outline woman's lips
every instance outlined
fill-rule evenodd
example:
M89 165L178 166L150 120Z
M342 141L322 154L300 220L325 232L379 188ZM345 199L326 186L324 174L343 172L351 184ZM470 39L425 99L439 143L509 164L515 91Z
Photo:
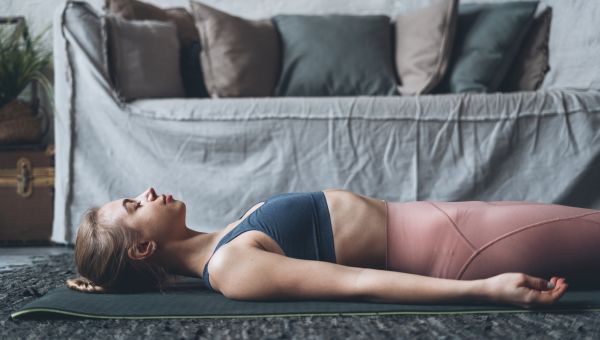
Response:
M174 200L171 194L167 195L162 194L162 195L158 196L162 199L164 205L169 204L167 203L172 203Z

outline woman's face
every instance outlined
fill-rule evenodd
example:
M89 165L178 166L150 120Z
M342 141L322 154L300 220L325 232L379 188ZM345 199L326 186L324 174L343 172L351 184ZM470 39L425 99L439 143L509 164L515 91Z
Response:
M139 231L146 240L152 240L159 242L177 237L185 231L185 204L181 201L176 200L170 195L158 195L153 188L149 188L135 198L125 198L116 200L108 203L101 207L99 211L100 218L109 221L109 223L121 224Z

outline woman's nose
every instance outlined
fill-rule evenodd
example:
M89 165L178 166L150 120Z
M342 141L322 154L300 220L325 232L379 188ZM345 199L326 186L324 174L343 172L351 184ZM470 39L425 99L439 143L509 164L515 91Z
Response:
M148 196L148 200L151 201L153 201L157 196L156 192L155 192L154 188L150 187L149 189L148 187L148 192L149 192Z
M155 191L153 187L150 187L144 191L140 196L144 198L148 201L153 201L157 196Z

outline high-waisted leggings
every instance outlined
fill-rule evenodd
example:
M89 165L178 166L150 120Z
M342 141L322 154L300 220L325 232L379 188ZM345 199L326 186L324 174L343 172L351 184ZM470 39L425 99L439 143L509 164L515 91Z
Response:
M548 279L552 276L563 276L572 287L600 287L600 210L596 210L553 204L519 201L495 201L489 202L475 201L455 202L418 201L414 202L387 202L387 242L386 265L388 270L398 271L441 278L467 280L484 278L507 272L520 272Z

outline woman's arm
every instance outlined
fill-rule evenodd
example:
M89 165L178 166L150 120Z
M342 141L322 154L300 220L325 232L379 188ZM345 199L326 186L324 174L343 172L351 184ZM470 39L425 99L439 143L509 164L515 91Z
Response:
M419 303L431 303L477 301L488 301L512 303L527 307L537 301L527 301L525 296L522 300L509 285L518 284L515 280L508 282L505 273L492 279L476 280L456 280L435 278L399 272L353 267L318 261L298 260L252 247L230 244L232 246L215 255L209 264L212 285L226 296L233 299L250 300L295 299L355 299L376 302ZM497 290L503 287L500 293L491 290ZM545 303L552 303L546 298ZM559 298L552 296L553 301ZM509 300L508 294L513 294Z
M365 300L377 302L420 303L462 302L471 301L485 301L486 297L483 280L460 280L444 279L406 273L372 269L362 269L356 280L356 286L359 291L363 292Z
M474 299L482 299L482 281L462 281L441 279L398 272L345 266L321 261L298 260L252 247L231 244L230 248L224 249L212 258L209 267L212 286L222 292L225 296L236 299L352 299L379 302L419 303L469 300Z
M474 280L462 280L442 279L404 273L398 273L383 271L385 273L399 274L402 276L396 276L397 280L384 280L384 275L377 271L367 270L362 285L375 292L375 297L368 300L386 302L386 291L404 290L404 294L413 294L408 300L404 299L402 303L471 302L488 302L510 304L526 308L547 304L552 304L562 296L568 286L563 278L553 277L550 281L520 273L504 273L486 279Z

